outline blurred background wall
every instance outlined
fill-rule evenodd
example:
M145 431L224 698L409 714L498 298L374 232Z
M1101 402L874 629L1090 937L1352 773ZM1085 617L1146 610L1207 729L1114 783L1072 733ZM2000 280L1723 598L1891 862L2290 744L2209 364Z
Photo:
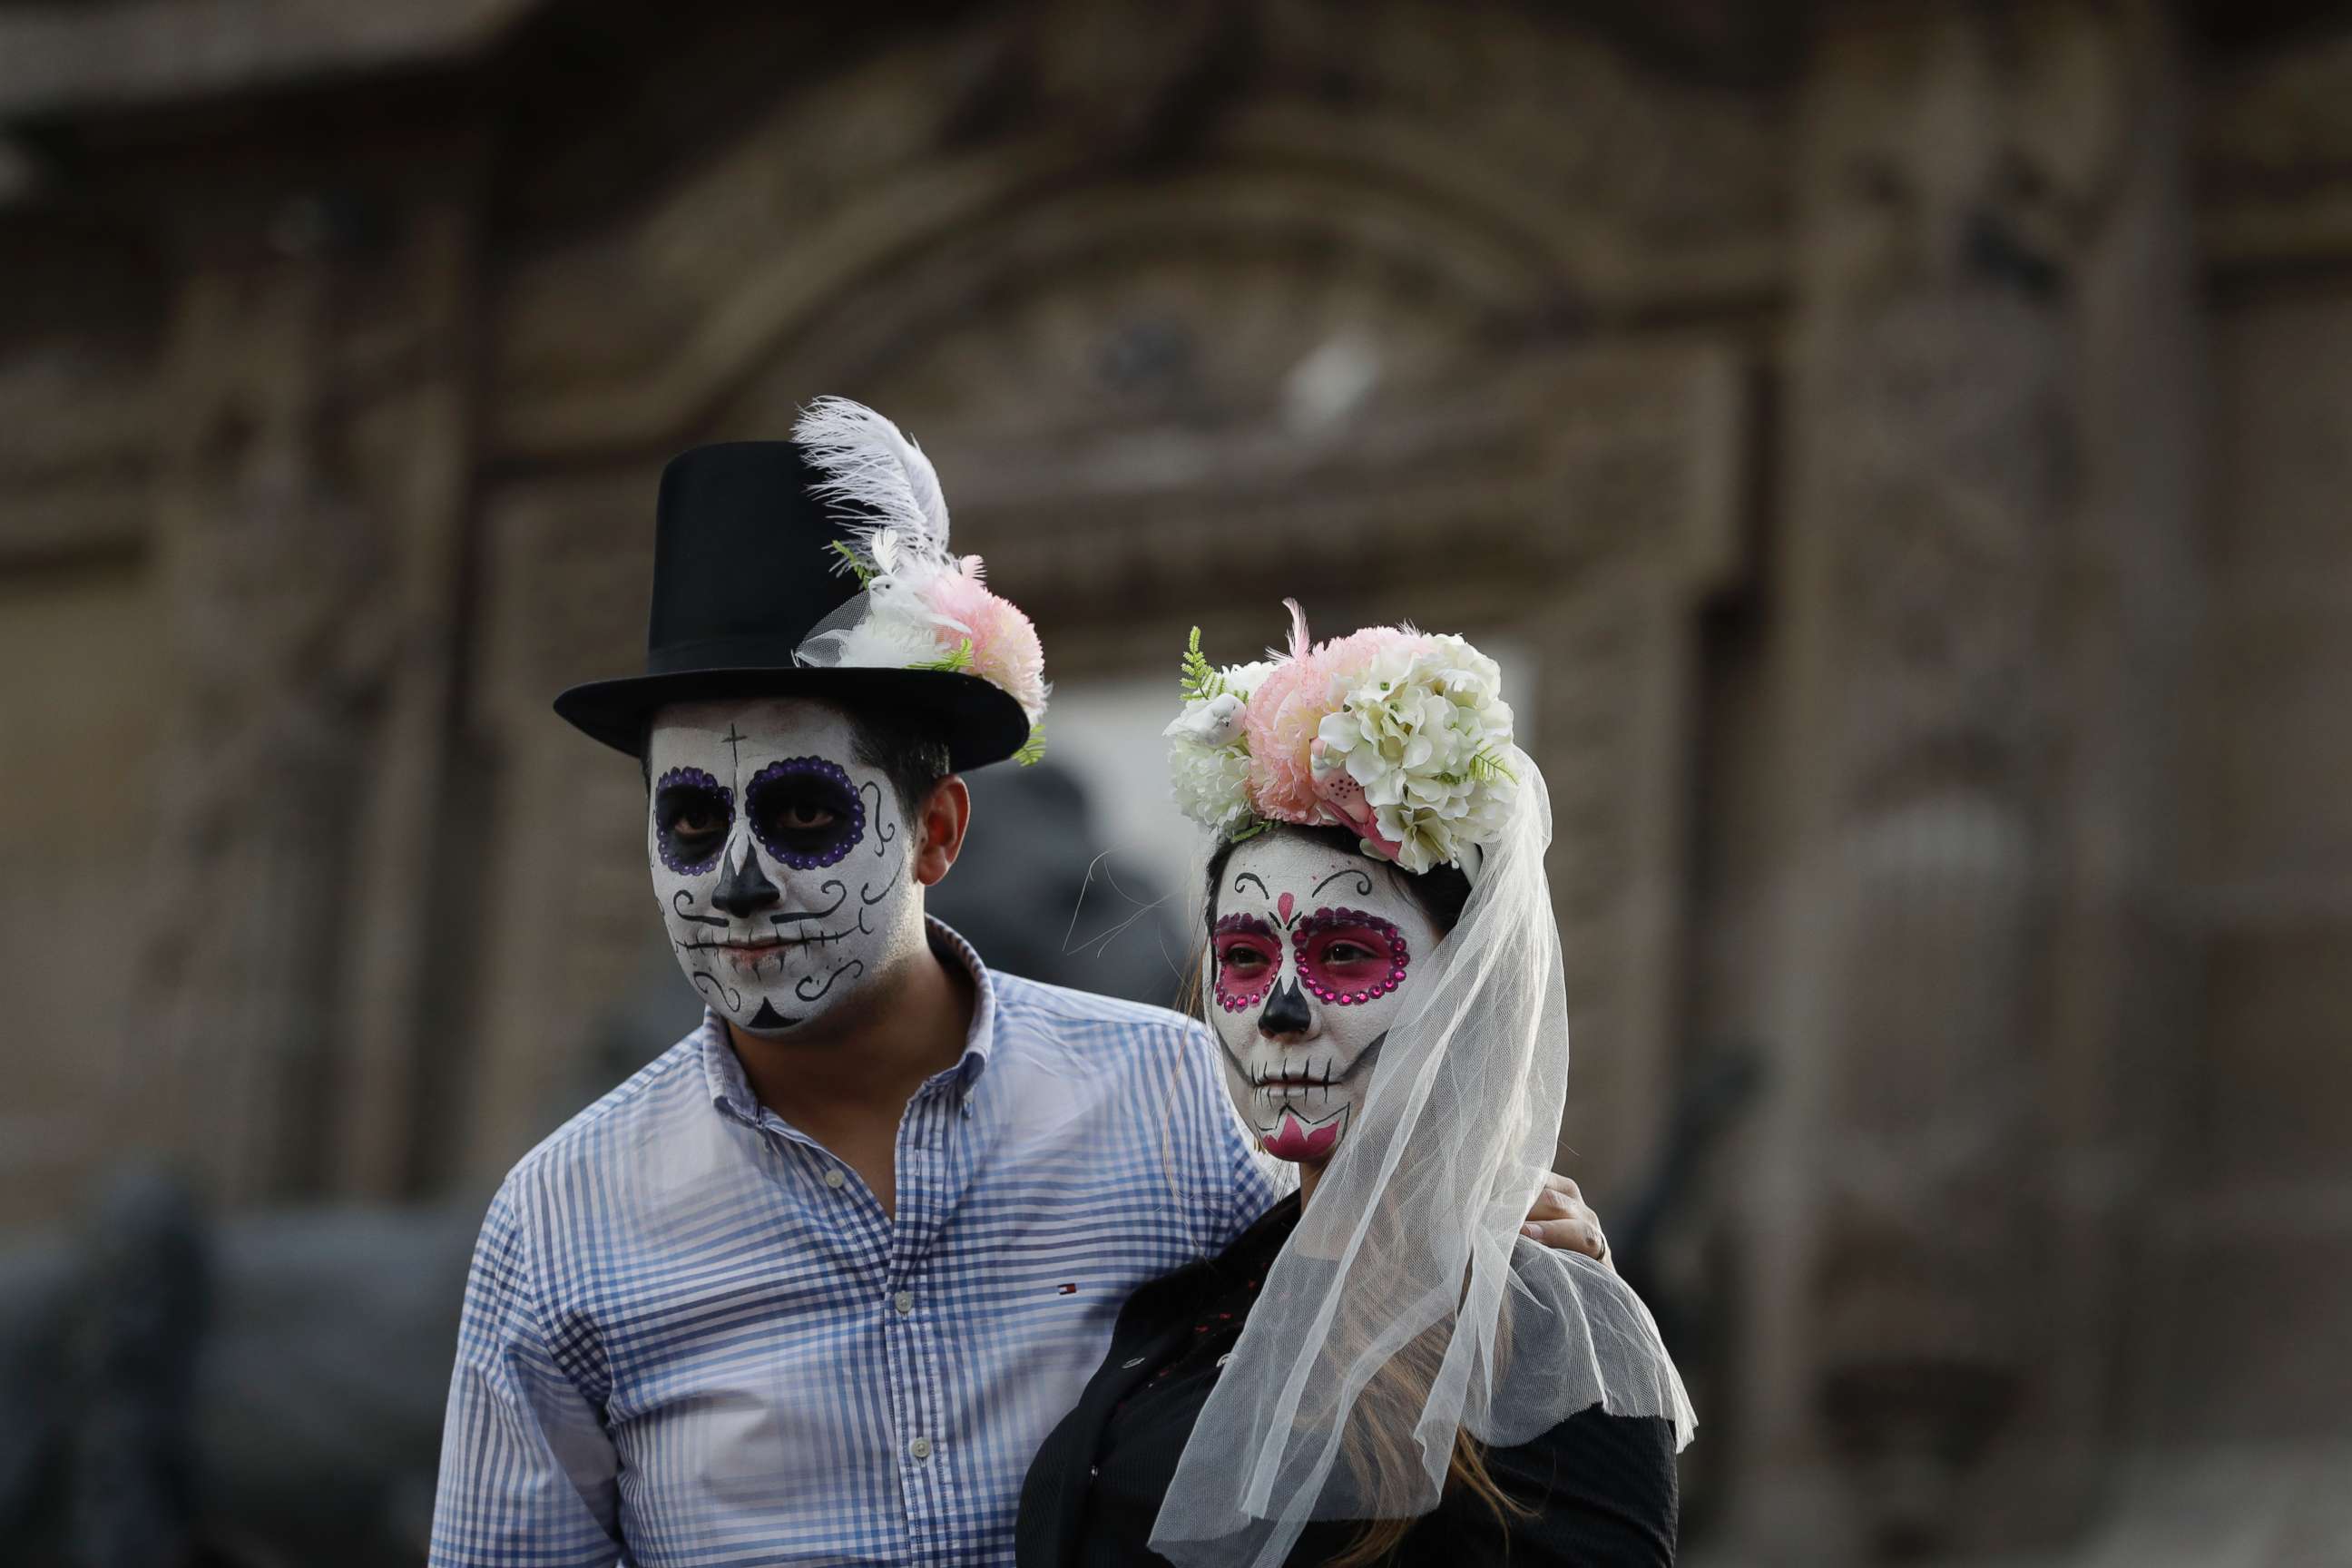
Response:
M1187 626L1228 659L1277 638L1287 592L1328 632L1406 616L1504 649L1558 816L1553 869L1578 1037L1562 1164L1595 1195L1689 1372L1706 1427L1685 1459L1688 1558L1700 1563L2316 1564L2352 1557L2352 14L2294 0L1827 4L1789 0L1009 0L855 7L604 0L0 0L0 1514L27 1562L415 1562L465 1254L489 1186L530 1143L694 1021L646 900L636 771L552 719L552 691L638 659L658 465L692 442L774 436L820 391L872 401L936 456L965 542L1040 624L1059 689L1055 770L980 782L986 854L949 885L950 910L1003 966L1156 997L1181 953L1186 827L1160 802L1157 739Z

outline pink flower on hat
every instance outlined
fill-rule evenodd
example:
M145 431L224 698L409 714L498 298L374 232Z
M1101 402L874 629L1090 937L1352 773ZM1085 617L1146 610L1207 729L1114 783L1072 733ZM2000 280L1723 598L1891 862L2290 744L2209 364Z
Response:
M941 623L936 632L942 647L951 651L969 640L971 670L1012 695L1034 724L1045 711L1048 695L1041 643L1031 619L1014 605L992 593L981 578L979 557L963 557L954 570L938 573L919 590L926 606Z

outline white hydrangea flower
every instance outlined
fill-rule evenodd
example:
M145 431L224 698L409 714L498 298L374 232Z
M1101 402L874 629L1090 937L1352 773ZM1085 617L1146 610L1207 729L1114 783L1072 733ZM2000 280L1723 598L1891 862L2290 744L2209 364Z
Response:
M1238 743L1211 747L1180 736L1171 739L1169 762L1174 801L1186 815L1218 833L1240 824L1253 813L1247 795L1248 759L1245 748Z
M1465 847L1493 841L1517 788L1505 762L1512 745L1512 712L1500 697L1500 671L1494 662L1457 636L1436 636L1381 650L1339 709L1318 726L1318 771L1343 769L1361 789L1383 836L1399 846L1396 861L1413 873L1459 859Z
M1181 809L1210 829L1221 833L1243 827L1256 815L1248 792L1250 761L1244 728L1247 699L1276 667L1272 660L1214 668L1201 655L1196 627L1182 664L1185 700L1179 715L1162 732L1171 742L1169 760L1173 797Z
M1254 693L1276 667L1275 661L1268 659L1223 667L1220 671L1228 689L1244 700Z

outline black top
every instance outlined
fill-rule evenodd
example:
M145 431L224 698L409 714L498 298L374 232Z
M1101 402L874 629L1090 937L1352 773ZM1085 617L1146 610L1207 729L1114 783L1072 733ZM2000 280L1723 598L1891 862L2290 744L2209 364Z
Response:
M1073 1410L1050 1435L1026 1474L1017 1522L1016 1556L1021 1568L1104 1568L1164 1561L1146 1545L1186 1440L1242 1329L1259 1285L1297 1223L1300 1201L1294 1195L1277 1205L1216 1259L1189 1266L1139 1288L1120 1312L1108 1354ZM1450 1487L1437 1509L1418 1520L1391 1561L1402 1564L1572 1564L1612 1568L1673 1563L1677 1496L1672 1429L1663 1418L1610 1416L1596 1407L1578 1413L1530 1444L1487 1451L1488 1469L1506 1493L1535 1513L1500 1521L1482 1500ZM1324 1563L1353 1543L1359 1526L1332 1521L1308 1525L1287 1561L1297 1568Z

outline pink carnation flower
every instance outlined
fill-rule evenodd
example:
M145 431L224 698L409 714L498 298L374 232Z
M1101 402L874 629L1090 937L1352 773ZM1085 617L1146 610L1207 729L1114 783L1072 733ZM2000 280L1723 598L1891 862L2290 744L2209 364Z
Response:
M1030 618L1013 605L987 589L978 574L978 557L966 557L961 570L942 572L920 590L927 609L954 626L940 626L937 634L943 647L952 650L968 638L971 646L971 671L1013 695L1034 725L1045 711L1049 689L1044 677L1042 646Z
M1311 699L1300 691L1311 674L1304 659L1295 658L1280 662L1251 696L1244 721L1249 760L1249 795L1258 815L1272 819L1307 825L1321 821L1311 777L1311 750L1320 715L1311 711Z
M1418 643L1419 634L1391 626L1368 627L1310 648L1305 647L1303 616L1294 629L1294 656L1279 664L1251 696L1244 722L1251 762L1250 795L1261 816L1308 825L1344 820L1328 805L1315 778L1317 733L1324 717L1339 709L1383 649Z

